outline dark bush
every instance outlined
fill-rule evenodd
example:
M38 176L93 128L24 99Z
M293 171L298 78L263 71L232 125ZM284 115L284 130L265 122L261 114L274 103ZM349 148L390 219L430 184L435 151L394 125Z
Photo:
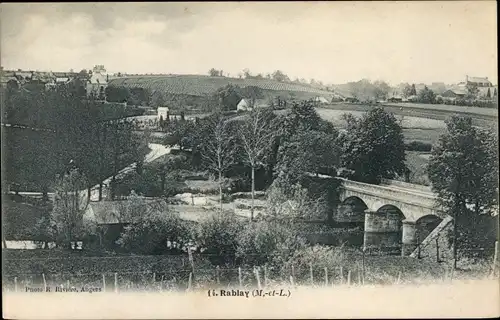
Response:
M405 149L408 151L409 151L430 152L432 149L432 144L418 141L413 141L405 145Z

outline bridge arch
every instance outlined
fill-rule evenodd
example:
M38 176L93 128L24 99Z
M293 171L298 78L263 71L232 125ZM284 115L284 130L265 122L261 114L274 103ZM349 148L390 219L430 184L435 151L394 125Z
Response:
M343 225L358 226L362 227L364 225L365 215L365 210L369 209L366 203L359 197L355 196L351 196L346 198L341 202L337 208L336 216L335 218L336 222Z
M421 243L442 221L443 219L436 215L432 214L428 214L417 219L416 224L416 239L417 243Z
M394 253L399 253L401 249L403 226L403 222L405 217L401 210L397 206L389 204L380 206L376 211L367 211L365 215L364 236L364 245L365 249L374 249Z

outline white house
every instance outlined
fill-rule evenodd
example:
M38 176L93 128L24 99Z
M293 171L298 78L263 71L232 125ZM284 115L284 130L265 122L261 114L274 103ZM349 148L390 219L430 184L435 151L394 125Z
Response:
M328 104L329 102L325 97L319 96L314 99L315 102L319 102L321 104Z
M248 111L252 109L252 102L248 99L241 99L237 106L237 110L240 111ZM256 99L253 105L253 108L262 108L269 107L269 103L264 99Z
M167 107L158 107L157 112L157 117L159 122L160 120L160 118L164 120L166 120L168 116L169 110L169 108Z
M103 65L96 65L93 69L92 74L90 78L87 83L87 95L93 95L101 100L105 100L105 90L107 86L108 82L107 80L107 76L105 75L106 71Z

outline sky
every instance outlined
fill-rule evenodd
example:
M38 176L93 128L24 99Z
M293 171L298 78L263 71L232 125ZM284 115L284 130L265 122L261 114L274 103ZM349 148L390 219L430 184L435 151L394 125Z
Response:
M497 85L497 40L496 1L376 2L349 2L229 3L222 2L204 3L25 3L0 4L1 37L0 62L5 69L23 69L45 71L60 71L90 69L96 64L104 65L108 73L148 73L205 74L213 67L235 76L247 67L254 74L282 70L292 78L316 79L328 83L338 84L362 79L383 80L393 84L404 82L428 83L440 81L447 83L462 82L466 75L487 77Z

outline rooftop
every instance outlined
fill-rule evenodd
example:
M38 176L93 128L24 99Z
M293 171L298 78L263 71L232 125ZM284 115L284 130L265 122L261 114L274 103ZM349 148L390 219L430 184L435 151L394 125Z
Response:
M471 76L467 77L467 81L470 82L478 83L482 83L487 82L485 83L491 82L488 79L488 77L469 77Z

